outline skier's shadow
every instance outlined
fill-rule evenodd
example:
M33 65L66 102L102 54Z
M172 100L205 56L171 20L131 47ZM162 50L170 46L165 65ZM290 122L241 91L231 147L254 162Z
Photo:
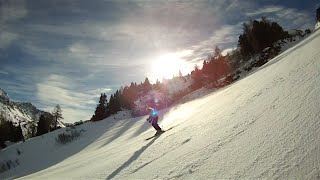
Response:
M144 146L139 150L138 150L135 152L134 153L127 161L113 172L106 178L107 180L110 179L114 178L116 175L128 166L140 156L147 148L153 144L158 137L159 137L161 136L157 136L153 138L149 143Z

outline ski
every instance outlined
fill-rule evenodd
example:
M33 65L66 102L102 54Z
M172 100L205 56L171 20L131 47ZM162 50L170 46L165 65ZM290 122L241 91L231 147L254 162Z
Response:
M157 133L154 135L146 139L147 140L149 140L158 136L159 136L165 132L165 131L160 132L162 133Z
M168 129L161 132L162 133L157 134L157 133L154 135L150 137L145 139L146 141L154 138L159 136L167 131L171 130L173 127L172 127Z

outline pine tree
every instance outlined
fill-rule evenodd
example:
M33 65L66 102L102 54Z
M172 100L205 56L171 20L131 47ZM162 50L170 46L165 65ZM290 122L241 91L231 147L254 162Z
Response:
M57 129L58 121L63 119L62 115L62 111L60 105L56 105L52 113L53 117L54 129Z
M7 122L3 116L2 115L1 113L0 118L0 148L3 148L7 146L4 144L7 138L8 132L7 126Z
M120 92L118 89L114 95L115 101L115 111L117 112L121 110L120 99Z
M119 97L118 98L120 109L122 108L126 108L126 102L124 96L124 89L122 86L119 91Z
M123 95L124 107L128 109L132 109L134 106L134 100L135 100L137 96L138 88L136 83L131 83L130 87L128 87L126 86L123 91Z
M202 87L202 73L197 64L196 64L194 68L194 70L191 75L192 75L192 78L193 80L191 88L194 90L198 89Z
M11 121L10 122L5 120L4 120L0 126L0 145L2 142L9 141L16 142L22 139L21 134L22 136L22 131L20 125L19 127L15 127ZM21 129L18 129L19 128Z
M152 88L152 86L148 78L146 78L143 84L143 89L144 93L145 93L149 92Z
M203 73L207 75L209 70L208 62L205 60L204 59L202 70ZM208 57L208 59L211 59L211 57Z
M108 106L108 114L111 114L109 115L116 113L117 111L116 103L116 99L115 95L111 95L110 98Z
M161 84L159 80L157 79L155 84L153 85L154 87L154 89L159 90L161 89Z
M91 119L92 121L96 121L101 120L107 117L108 116L107 109L107 105L108 105L107 101L107 97L104 93L100 95L99 103L96 108L95 112Z
M240 51L243 57L247 58L253 55L254 54L260 53L261 51L267 47L274 47L274 42L283 39L290 37L289 33L288 32L283 30L283 29L278 23L269 21L266 17L262 17L261 21L256 20L250 21L250 23L249 24L245 23L243 25L243 32L244 33L239 36L238 45L240 49Z
M42 114L39 119L38 126L37 124L37 129L36 136L39 136L49 132L50 130L50 128L51 120L43 114Z
M19 123L18 127L15 127L14 136L14 141L17 142L21 140L24 142L25 140L25 138L24 138L22 130L20 120Z
M179 71L178 76L180 79L182 77L182 73L180 69Z
M37 130L37 126L36 122L31 122L29 126L29 131L28 132L30 136L31 137L35 137L36 135Z
M222 52L217 45L215 48L213 57L216 59L218 59L222 57Z

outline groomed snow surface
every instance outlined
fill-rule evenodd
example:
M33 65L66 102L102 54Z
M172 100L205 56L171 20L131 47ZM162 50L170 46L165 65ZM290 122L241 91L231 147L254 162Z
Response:
M65 145L56 144L55 137L67 129L62 129L12 146L0 152L0 162L6 160L19 161L19 166L0 174L0 179L9 179L19 177L23 179L230 179L320 179L320 173L320 43L319 30L301 42L278 56L249 76L225 88L184 104L160 112L161 116L160 124L164 129L173 128L156 138L146 141L145 139L153 135L154 131L146 121L144 117L122 120L111 118L95 123L87 123L77 127L78 130L84 129L79 139ZM17 156L17 148L22 153Z

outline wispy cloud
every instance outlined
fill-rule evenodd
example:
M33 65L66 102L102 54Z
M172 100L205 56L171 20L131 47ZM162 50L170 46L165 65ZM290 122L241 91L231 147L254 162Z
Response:
M6 75L10 74L6 71L0 70L0 74Z
M54 104L60 104L63 109L65 108L66 114L72 114L70 111L73 109L73 111L77 111L81 112L82 119L85 114L87 119L91 116L96 103L96 97L92 94L88 94L80 92L76 90L75 85L72 80L60 75L51 74L45 81L37 84L37 95L38 99L44 102L47 102L47 106L46 108L54 106ZM79 118L77 114L73 114L73 118L67 117L65 119L70 122L77 120Z
M34 96L35 89L33 85L27 82L23 83L22 83L15 79L10 78L10 80L7 75L0 75L0 88L4 89L10 96L11 97L13 101L24 101L29 102L27 101L34 100L31 102L36 103ZM4 78L1 77L5 76L4 77Z
M210 38L195 45L190 48L191 49L193 53L187 57L186 58L187 61L194 62L196 63L205 59L210 55L212 55L215 46L219 46L222 50L228 48L235 46L234 43L237 42L237 39L242 30L241 25L241 23L234 25L225 25L223 26L219 29L213 32Z
M62 104L68 105L69 106L73 106L81 108L85 108L87 104L88 105L97 103L93 100L92 94L82 93L78 91L74 90L76 89L75 85L72 81L72 80L63 76L52 74L45 81L41 83L37 84L37 94L39 98L39 99L43 100L47 102ZM49 95L47 94L51 94L51 96Z
M89 52L88 46L87 48L84 44L79 43L75 43L69 46L69 51L74 54L80 54L82 55Z
M89 93L94 94L96 94L97 97L99 97L101 93L104 93L112 91L112 89L110 88L100 88L93 90Z
M25 5L25 1L23 0L11 0L9 1L0 1L0 49L2 49L6 48L14 42L14 40L18 39L18 34L14 32L13 33L14 27L13 29L12 24L20 19L24 18L27 15L28 11Z
M280 23L280 24L286 28L290 28L301 29L309 28L313 26L313 21L312 16L309 11L300 10L293 8L289 8L282 6L264 6L254 11L246 13L247 16L253 18L260 18L261 16L265 16Z
M253 17L251 16L263 15L265 14L278 12L282 10L283 10L283 8L278 6L266 6L268 7L259 8L259 9L252 12L250 12L244 13L248 16Z
M231 52L235 50L237 48L228 48L226 49L225 49L220 53L224 56Z
M90 119L92 114L88 113L88 111L78 110L80 109L75 109L74 107L70 107L62 105L61 107L62 111L62 115L64 119L61 121L68 123L73 123L77 121L83 120L88 120ZM52 112L54 108L54 106L50 107L51 106L47 106L41 109L48 112Z
M9 1L1 1L0 12L1 17L0 22L1 23L5 23L14 21L22 18L26 16L28 12L27 8L26 10L26 5L24 0L11 0Z
M283 8L282 10L275 13L276 17L276 19L284 24L285 24L286 27L293 28L303 28L303 29L312 27L314 23L314 21L311 17L310 19L311 15L310 12L302 11L296 10L298 9L288 8Z
M7 48L10 44L11 46L12 42L18 38L18 35L10 32L0 32L0 49L2 49Z

